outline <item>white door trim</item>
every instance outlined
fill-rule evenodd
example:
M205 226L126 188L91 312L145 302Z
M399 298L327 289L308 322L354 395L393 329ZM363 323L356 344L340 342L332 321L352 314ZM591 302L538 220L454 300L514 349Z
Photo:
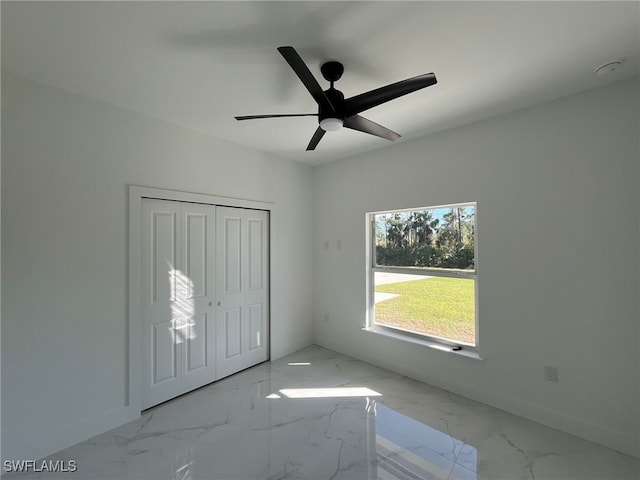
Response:
M142 367L141 332L142 313L141 308L141 292L142 273L141 268L142 222L142 199L147 198L197 203L263 210L269 211L269 265L275 263L275 250L272 246L275 235L275 230L277 211L275 203L222 196L178 191L149 187L130 185L128 190L129 200L128 288L128 378L124 404L137 412L141 412L141 371ZM272 318L271 309L272 302L269 300L269 318ZM269 284L271 284L271 268L269 268ZM271 321L268 333L271 338Z

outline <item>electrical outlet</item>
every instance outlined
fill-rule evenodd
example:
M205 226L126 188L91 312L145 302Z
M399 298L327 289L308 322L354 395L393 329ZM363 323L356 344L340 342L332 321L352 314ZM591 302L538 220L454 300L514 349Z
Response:
M544 376L545 380L552 382L558 382L559 378L558 377L558 371L557 367L551 366L545 366L544 369Z
M327 323L328 323L330 319L329 314L325 313L324 316L324 322Z

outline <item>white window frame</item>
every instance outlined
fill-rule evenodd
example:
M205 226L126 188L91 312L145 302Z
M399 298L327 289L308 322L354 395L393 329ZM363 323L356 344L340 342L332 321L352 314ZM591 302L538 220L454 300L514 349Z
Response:
M366 276L367 302L365 331L382 334L382 335L434 348L438 350L451 352L481 360L479 349L478 281L478 206L476 201L452 204L385 210L366 213L366 241L367 271ZM375 286L374 277L376 272L380 272L436 276L452 278L474 279L475 345L443 337L425 334L396 327L380 325L375 323ZM427 267L410 267L376 266L376 245L374 216L382 214L454 208L459 207L474 207L474 270L464 270Z

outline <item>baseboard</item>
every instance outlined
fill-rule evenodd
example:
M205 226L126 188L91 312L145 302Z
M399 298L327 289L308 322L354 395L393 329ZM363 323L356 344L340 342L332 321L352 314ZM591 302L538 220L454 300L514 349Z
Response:
M424 371L392 358L381 356L379 352L374 355L366 352L353 352L353 347L349 348L334 342L316 342L321 346L412 378L428 384L477 401L578 437L609 448L636 458L640 458L640 447L638 438L619 431L534 404L515 397L476 387L463 386L429 377Z
M11 442L3 442L2 460L17 460L38 460L109 430L136 419L140 416L140 411L130 407L121 407L93 417L55 431L47 432L42 432L35 438L19 438Z
M634 457L638 459L638 439L632 435L623 433L601 425L578 418L531 403L515 397L497 395L493 392L479 390L475 392L460 392L459 394L476 400L522 417L603 446ZM452 392L453 389L446 388Z

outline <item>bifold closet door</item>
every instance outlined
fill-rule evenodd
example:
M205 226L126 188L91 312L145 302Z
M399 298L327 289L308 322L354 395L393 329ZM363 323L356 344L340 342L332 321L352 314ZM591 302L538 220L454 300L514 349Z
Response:
M147 408L216 380L215 283L215 206L161 200L143 199L142 290L142 383L142 407Z
M162 200L144 199L142 205L142 409L148 408L266 360L268 356L269 268L268 245L268 212L264 211Z
M268 355L268 315L269 281L268 270L269 266L268 249L268 212L264 211L224 207L217 207L216 212L217 263L216 270L216 278L218 307L216 312L217 346L217 373L221 378L266 360Z

